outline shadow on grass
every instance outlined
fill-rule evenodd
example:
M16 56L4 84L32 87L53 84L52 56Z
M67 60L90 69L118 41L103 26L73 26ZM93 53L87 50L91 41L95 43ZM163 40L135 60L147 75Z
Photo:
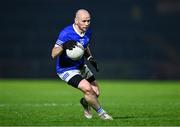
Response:
M133 118L137 118L133 116L114 116L113 119L126 119Z
M160 115L155 115L157 116L153 115L155 116L150 116L146 115L148 116L114 116L113 119L131 119L135 118L140 119L150 119L155 118L153 119L163 118L166 116L162 115L164 116Z

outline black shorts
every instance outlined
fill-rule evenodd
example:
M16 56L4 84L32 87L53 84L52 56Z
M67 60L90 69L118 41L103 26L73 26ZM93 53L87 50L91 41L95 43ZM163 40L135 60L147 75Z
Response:
M76 88L77 88L80 82L80 81L84 79L81 75L76 75L72 77L67 83L72 86ZM96 80L95 79L95 78L96 77L92 76L87 79L86 80L90 83Z

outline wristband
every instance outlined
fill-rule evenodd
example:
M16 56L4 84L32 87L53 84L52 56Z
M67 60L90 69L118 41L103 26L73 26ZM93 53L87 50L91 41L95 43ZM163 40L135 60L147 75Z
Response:
M94 58L91 56L90 56L87 58L88 62L90 58Z

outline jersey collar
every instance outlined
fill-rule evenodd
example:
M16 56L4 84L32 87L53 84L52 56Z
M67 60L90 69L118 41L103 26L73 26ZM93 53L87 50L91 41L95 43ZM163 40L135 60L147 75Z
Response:
M82 37L86 34L84 33L82 33L82 34L78 32L77 28L76 30L74 23L73 26L73 28L76 33L81 37Z

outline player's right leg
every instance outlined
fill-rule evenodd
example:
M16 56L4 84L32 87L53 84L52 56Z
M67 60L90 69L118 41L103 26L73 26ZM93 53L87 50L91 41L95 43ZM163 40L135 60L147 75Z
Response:
M93 115L92 116L91 106L89 106L88 102L84 99L86 98L81 98L80 100L80 104L81 104L84 110L84 115L87 119L91 119Z
M70 70L65 72L57 75L59 76L59 77L70 85L76 88L77 88L81 80L85 79L81 77L83 76L80 75L80 71L78 70ZM91 119L92 117L92 115L91 108L88 103L85 99L86 98L81 98L80 103L83 107L84 109L84 115L87 119Z

